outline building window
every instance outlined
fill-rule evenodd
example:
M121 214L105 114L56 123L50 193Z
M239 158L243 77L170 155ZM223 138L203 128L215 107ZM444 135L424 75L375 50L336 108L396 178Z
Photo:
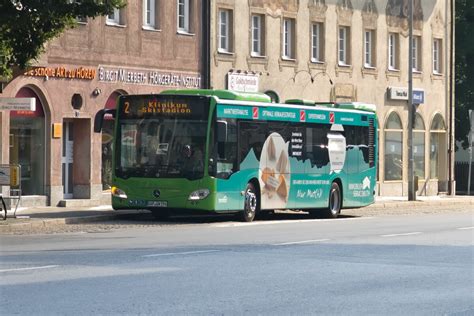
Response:
M364 66L367 68L374 68L376 63L375 62L375 46L376 41L375 34L375 30L365 30L364 35Z
M178 0L177 5L177 9L178 17L177 15L178 25L178 31L180 32L189 33L190 30L189 25L189 20L190 6L189 1L191 0Z
M314 62L323 62L324 60L323 47L323 39L324 41L323 32L323 23L313 23L311 27L311 61Z
M434 118L430 130L430 179L440 179L440 170L446 163L446 159L445 155L440 155L440 153L446 153L446 130L443 118L439 113Z
M218 51L226 53L232 52L232 21L233 23L232 11L227 9L219 9L218 36Z
M156 7L155 0L143 0L143 26L144 28L155 29L156 27L156 19L155 21L156 15Z
M441 74L442 72L442 47L442 43L441 39L434 39L433 42L433 73L437 74Z
M295 59L295 45L296 41L295 36L295 19L287 18L286 17L283 21L283 41L282 54L282 58L287 59Z
M396 33L391 33L389 34L388 47L388 69L391 70L398 70L399 68L399 63L398 59L399 51L399 35Z
M412 63L413 61L412 67L413 71L417 72L421 72L421 37L419 36L413 36L412 41L413 44L412 49Z
M389 117L385 125L385 166L384 170L385 180L390 181L398 181L402 180L403 160L402 156L403 140L402 136L403 134L401 121L398 115L394 112L392 112Z
M338 49L338 59L339 65L345 66L350 64L350 52L349 54L350 46L350 28L346 26L343 26L339 27Z
M425 179L425 126L422 118L420 114L416 113L415 118L415 123L413 129L413 147L414 167L414 171L415 175L421 179Z
M262 15L252 15L252 41L251 56L265 56L265 47L264 43L265 37L265 17Z
M120 13L120 9L115 8L114 7L113 12L108 15L107 14L106 23L108 25L119 25L121 24Z

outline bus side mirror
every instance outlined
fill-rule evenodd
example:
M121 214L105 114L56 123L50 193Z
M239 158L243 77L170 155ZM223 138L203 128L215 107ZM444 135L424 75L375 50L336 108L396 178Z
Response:
M225 121L217 121L217 140L219 143L223 143L227 142L227 132L228 134L227 126L227 122Z
M104 117L107 114L113 115L111 116L115 118L116 112L116 110L114 109L100 109L96 114L94 120L94 132L96 133L100 133L102 129Z

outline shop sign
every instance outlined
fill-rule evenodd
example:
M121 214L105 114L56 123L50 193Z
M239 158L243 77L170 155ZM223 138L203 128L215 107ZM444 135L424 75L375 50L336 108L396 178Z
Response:
M24 73L24 76L38 77L51 78L78 79L83 80L91 80L95 79L96 75L96 69L92 68L88 68L80 67L76 68L58 67L35 67Z
M165 72L157 70L153 70L122 68L118 68L99 66L98 71L98 81L106 83L119 83L143 85L175 87L188 88L201 88L201 79L200 75L192 74L175 73L171 72Z
M394 87L389 87L388 90L388 95L391 100L408 100L408 89L406 88ZM424 102L424 90L418 89L414 89L413 92L413 103L416 104L423 104Z
M229 73L227 76L227 84L228 90L242 92L258 92L259 88L259 79L258 75L254 74Z
M36 109L36 99L34 98L0 98L0 110L12 110L35 111Z

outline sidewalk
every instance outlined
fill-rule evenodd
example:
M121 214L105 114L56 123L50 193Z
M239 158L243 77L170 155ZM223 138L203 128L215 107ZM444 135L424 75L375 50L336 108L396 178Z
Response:
M103 206L83 208L61 207L45 207L19 208L16 213L16 218L13 218L13 210L9 211L7 220L4 221L0 220L0 233L5 232L11 232L17 229L24 230L49 226L75 224L80 224L97 222L107 220L113 220L128 215L139 214L148 211L138 210L128 210L114 211L110 205L103 205ZM366 208L373 210L378 209L387 209L425 207L432 207L453 206L465 206L474 208L474 196L433 196L427 197L419 196L416 201L408 201L408 197L376 197L376 202Z

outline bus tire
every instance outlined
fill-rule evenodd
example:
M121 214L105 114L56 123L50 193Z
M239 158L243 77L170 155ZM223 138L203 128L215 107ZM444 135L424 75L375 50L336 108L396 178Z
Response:
M323 215L327 218L337 218L341 211L342 203L342 193L339 185L337 182L333 182L331 186L330 192L329 196L328 207L323 213Z
M240 219L245 222L249 222L253 221L256 215L258 207L258 194L256 189L253 183L249 182L245 190L245 194L244 209L240 214Z

